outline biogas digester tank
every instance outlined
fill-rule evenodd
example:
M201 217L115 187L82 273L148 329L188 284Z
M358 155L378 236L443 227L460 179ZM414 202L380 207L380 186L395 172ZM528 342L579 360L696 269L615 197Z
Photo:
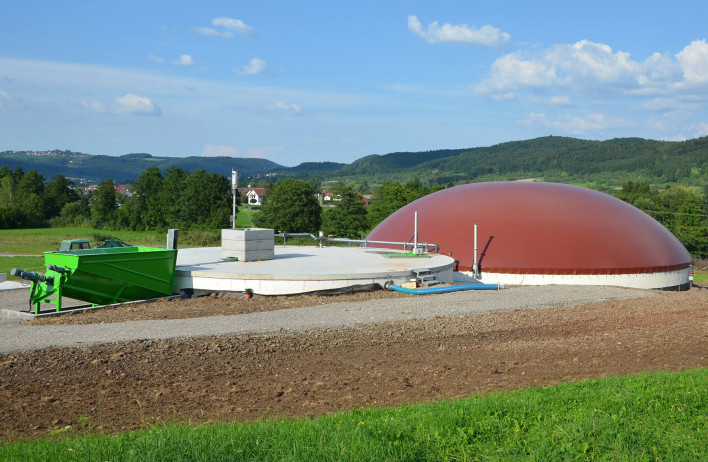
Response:
M372 240L405 241L410 237L411 219L418 212L418 241L439 244L439 253L451 255L455 260L455 270L471 275L474 257L473 225L478 223L478 260L482 283L493 283L535 285L556 284L606 285L642 288L684 288L688 286L688 275L692 259L690 254L672 233L644 212L612 196L586 188L562 184L534 182L489 182L468 184L442 190L419 199L398 210L377 226L366 238Z

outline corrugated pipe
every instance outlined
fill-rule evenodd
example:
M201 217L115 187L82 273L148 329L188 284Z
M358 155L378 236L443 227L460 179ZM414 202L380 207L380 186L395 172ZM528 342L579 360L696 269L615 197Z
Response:
M506 287L502 284L484 284L476 283L474 284L465 284L449 286L411 289L395 285L389 285L388 288L394 291L411 294L417 294L421 295L426 294L434 294L451 292L469 290L498 290Z

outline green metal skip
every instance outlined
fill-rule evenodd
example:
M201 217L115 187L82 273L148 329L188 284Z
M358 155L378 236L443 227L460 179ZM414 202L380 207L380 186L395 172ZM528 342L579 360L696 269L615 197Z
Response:
M33 279L29 302L33 306L35 314L39 314L41 302L50 303L56 306L56 311L62 311L62 297L68 297L97 305L103 305L168 296L172 294L177 254L177 250L135 246L129 247L101 248L82 250L45 252L46 273ZM55 294L57 299L51 300L47 298Z

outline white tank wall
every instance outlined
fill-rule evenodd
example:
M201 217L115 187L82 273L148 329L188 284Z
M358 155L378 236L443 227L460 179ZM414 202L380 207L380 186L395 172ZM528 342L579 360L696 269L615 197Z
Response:
M197 289L221 292L225 291L242 292L247 288L260 295L289 295L330 290L375 283L383 287L389 280L398 285L409 281L415 277L414 272L402 271L381 275L352 274L350 279L331 279L320 274L311 276L297 278L284 276L272 275L268 278L253 275L248 279L211 274L207 272L192 271L192 272L178 270L175 275L174 292L178 294L181 289ZM433 268L431 272L435 275L437 280L444 283L453 283L453 276L452 263L441 267Z
M612 286L645 289L652 289L674 287L689 283L689 267L684 269L668 272L620 274L584 275L556 275L491 273L483 272L478 280L483 283L513 285L593 285ZM473 277L471 272L457 272L455 282L462 282Z

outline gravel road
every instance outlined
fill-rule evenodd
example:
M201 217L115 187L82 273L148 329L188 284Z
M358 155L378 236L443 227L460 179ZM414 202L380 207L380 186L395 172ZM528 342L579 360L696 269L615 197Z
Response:
M312 330L400 320L436 317L449 317L526 309L541 309L562 306L572 306L615 299L624 299L656 296L654 292L646 290L590 286L533 286L511 288L498 291L471 291L390 299L379 299L353 303L333 303L328 305L235 315L173 320L140 321L85 325L30 325L19 321L7 320L0 321L0 353L8 353L37 350L49 347L80 347L99 344L146 339L163 339L208 336L280 333L287 334ZM10 295L0 292L0 307L4 304L3 298Z

